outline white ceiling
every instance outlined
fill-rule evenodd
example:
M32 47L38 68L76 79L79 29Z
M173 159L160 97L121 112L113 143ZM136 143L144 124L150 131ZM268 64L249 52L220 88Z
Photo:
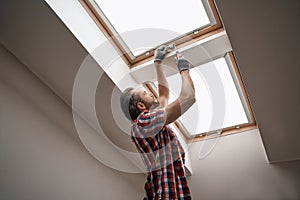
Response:
M300 32L300 26L299 22L300 16L300 1L296 0L285 1L277 0L273 0L261 1L257 0L247 1L225 0L216 0L216 2L236 56L250 99L266 150L270 161L274 162L300 159L300 132L298 127L300 107L299 105L300 99L299 68L300 42L299 38Z
M256 117L270 162L300 159L300 136L297 125L299 121L298 112L300 111L299 98L300 85L298 81L299 68L300 64L298 58L300 52L298 36L300 35L300 27L297 23L299 18L299 1L293 0L288 2L276 1L250 1L216 0L217 5L231 41L248 94ZM14 0L0 1L0 42L25 64L35 74L43 81L61 98L71 106L73 83L79 66L88 54L82 46L45 2L32 0L22 2ZM133 151L134 147L129 145L129 137L121 131L118 127L111 123L113 116L107 113L111 113L109 107L111 92L106 94L97 94L98 103L97 108L100 120L104 128L115 135L110 135L112 141L116 143L121 147ZM114 84L107 76L103 76L99 84L99 88L113 88ZM105 117L100 113L105 113Z

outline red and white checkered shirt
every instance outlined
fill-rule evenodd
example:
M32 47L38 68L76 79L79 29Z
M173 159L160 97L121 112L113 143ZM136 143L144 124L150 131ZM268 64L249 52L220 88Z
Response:
M187 199L191 199L190 193L184 171L184 166L185 156L184 151L178 140L176 135L168 125L164 126L165 120L165 110L162 108L149 111L145 111L139 115L137 119L132 123L131 134L132 141L134 142L148 170L148 176L144 187L146 191L148 199Z

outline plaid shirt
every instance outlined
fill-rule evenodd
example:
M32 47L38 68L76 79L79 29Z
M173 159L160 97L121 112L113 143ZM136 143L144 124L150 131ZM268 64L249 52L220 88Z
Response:
M184 151L177 138L176 135L168 125L164 126L165 118L165 110L163 108L150 111L145 111L139 115L137 119L132 123L131 134L132 141L134 142L148 170L147 180L144 187L146 191L148 199L187 199L191 199L190 193L184 171L184 162L185 156Z

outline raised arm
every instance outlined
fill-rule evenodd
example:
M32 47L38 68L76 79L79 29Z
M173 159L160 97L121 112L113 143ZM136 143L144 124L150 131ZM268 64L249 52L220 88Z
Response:
M180 72L182 83L180 94L178 98L173 102L170 104L166 106L166 120L165 124L168 124L173 122L190 108L195 102L195 90L194 85L189 73L190 64L186 59L181 56L181 57L178 58L176 62L179 70Z
M156 49L154 57L154 63L156 71L158 83L158 102L161 104L159 105L163 107L167 106L169 98L169 88L165 73L164 72L162 68L162 64L161 63L165 56L167 52L167 48L164 44L163 46L161 46L157 49Z

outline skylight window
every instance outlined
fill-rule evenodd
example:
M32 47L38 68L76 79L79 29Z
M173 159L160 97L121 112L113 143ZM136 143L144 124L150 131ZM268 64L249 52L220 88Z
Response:
M114 2L110 0L95 0L98 7L103 13L117 32L121 35L121 37L132 53L136 56L138 55L136 51L135 42L134 38L123 36L122 33L124 33L140 29L146 29L150 28L166 30L182 35L210 24L210 22L205 10L203 4L200 0L191 0L187 2L179 0L162 0L143 1L139 0L121 1ZM145 47L144 52L161 44L173 39L176 34L170 34L163 37L155 37L155 35L148 35L145 30L144 35L137 33L138 40L148 41L148 47Z
M195 136L201 134L218 131L230 127L238 127L245 124L251 123L251 118L249 110L245 101L245 98L240 90L241 88L235 74L234 68L231 63L229 57L222 57L202 65L194 67L189 71L194 82L197 102L184 114L179 119L179 123L185 131L187 137ZM174 101L179 95L181 87L180 74L177 73L167 78L171 92L170 97L170 102ZM155 81L155 90L157 90L157 84Z
M176 45L183 44L195 38L222 27L214 5L213 0L190 0L186 1L174 0L167 0L161 1L157 0L149 1L138 0L120 1L98 0L80 0L83 5L87 10L101 30L105 32L107 36L122 55L124 55L130 65L138 62L153 55L153 49L163 44L168 44L175 43Z

